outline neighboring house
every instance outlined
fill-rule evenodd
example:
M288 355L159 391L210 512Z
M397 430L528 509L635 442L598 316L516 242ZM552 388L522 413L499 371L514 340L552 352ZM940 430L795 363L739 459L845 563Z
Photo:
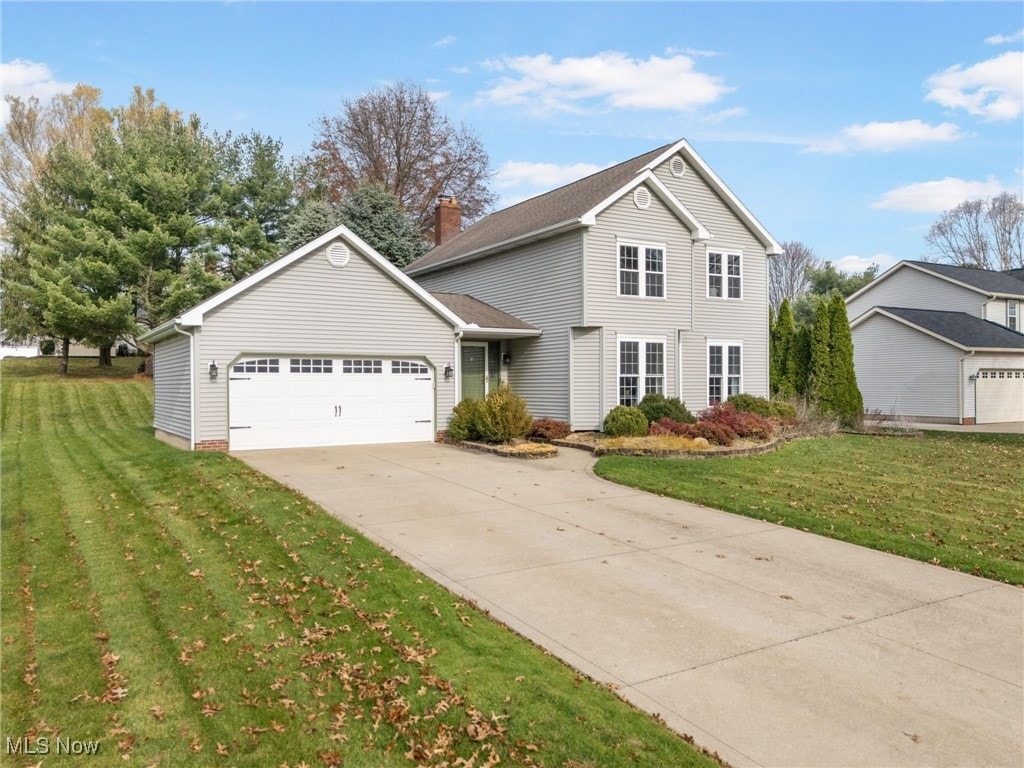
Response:
M541 335L482 345L462 342L461 394L481 394L494 385L485 371L498 369L515 390L524 395L533 414L569 421L574 429L599 429L608 410L619 404L633 405L651 391L681 398L693 412L738 392L768 396L767 257L780 252L779 245L686 141L678 141L491 215L460 232L451 201L443 203L438 230L441 244L406 268L406 273L428 290L466 293L542 329Z
M650 391L681 397L694 412L737 392L768 395L767 261L780 247L687 143L681 140L490 216L462 231L458 201L442 197L436 213L437 247L401 272L345 227L338 227L141 337L154 345L155 427L158 437L183 447L216 450L431 440L446 429L453 407L464 397L481 397L503 380L525 396L534 415L568 420L575 429L599 429L606 413L619 403L634 404Z
M846 300L851 325L856 373L867 413L926 422L967 424L1024 421L1024 317L1024 269L1001 272L916 261L902 261Z

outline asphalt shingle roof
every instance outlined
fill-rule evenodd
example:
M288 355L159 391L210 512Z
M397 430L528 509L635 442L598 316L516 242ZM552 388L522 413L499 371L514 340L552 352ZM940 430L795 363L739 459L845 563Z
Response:
M1001 272L920 261L910 261L910 263L939 275L973 286L987 292L994 293L1017 295L1024 297L1024 279L1019 278L1010 272ZM1020 274L1024 275L1024 270L1015 270Z
M1018 333L998 324L961 312L890 307L878 307L878 308L967 348L1019 350L1024 351L1024 334Z
M467 323L476 325L482 328L492 328L537 330L535 326L525 322L490 305L465 294L460 294L432 292L431 295L446 306Z
M581 217L627 183L673 144L668 144L564 186L488 215L415 261L406 268L411 275L427 267L434 267L464 255Z

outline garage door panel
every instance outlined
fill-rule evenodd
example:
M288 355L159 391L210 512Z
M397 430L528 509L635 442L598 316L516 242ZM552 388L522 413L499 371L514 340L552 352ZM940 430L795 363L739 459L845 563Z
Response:
M977 402L976 422L980 424L987 423L1013 422L1024 421L1024 370L1010 369L980 371L976 380Z
M236 450L263 448L370 444L392 442L432 441L435 435L434 414L434 382L432 373L422 362L372 359L289 359L285 358L273 373L265 365L262 373L232 377L229 398L231 449ZM253 370L255 361L240 361Z

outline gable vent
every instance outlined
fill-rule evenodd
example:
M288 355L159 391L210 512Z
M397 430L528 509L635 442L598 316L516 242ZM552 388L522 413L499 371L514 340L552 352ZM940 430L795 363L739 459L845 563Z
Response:
M344 244L337 242L331 244L328 248L326 254L328 262L335 267L344 267L349 262L350 256L350 251Z
M676 177L683 177L685 173L686 169L685 163L681 157L675 155L670 162L670 169L672 174Z
M639 187L634 191L633 198L634 203L638 209L645 210L649 208L651 202L650 191L645 187Z

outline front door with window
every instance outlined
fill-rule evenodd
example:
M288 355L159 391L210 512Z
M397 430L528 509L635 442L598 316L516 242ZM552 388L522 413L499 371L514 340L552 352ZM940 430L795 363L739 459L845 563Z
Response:
M487 393L488 366L487 343L463 342L461 346L461 397L483 400Z

